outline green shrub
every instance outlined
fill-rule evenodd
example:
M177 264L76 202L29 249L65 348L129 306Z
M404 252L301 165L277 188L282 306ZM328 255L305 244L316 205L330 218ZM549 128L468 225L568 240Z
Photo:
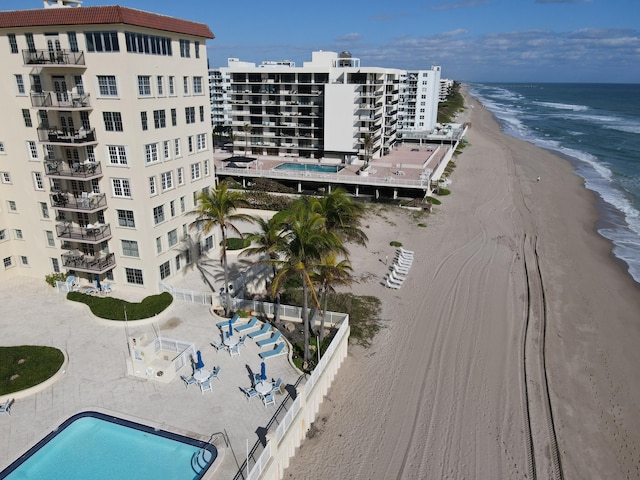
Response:
M21 345L23 346L0 347L0 396L12 393L32 387L41 383L53 376L60 368L64 361L64 355L59 349L46 346L35 346Z
M441 205L441 201L439 199L432 197L425 197L425 200L430 203L434 205Z
M421 227L425 227L428 226L424 223L419 223L418 226Z
M396 241L391 241L390 244L390 246L395 247L400 247L404 245L400 242Z
M94 315L101 318L120 321L125 320L125 308L127 320L136 320L150 318L164 311L173 301L173 297L167 292L147 297L140 303L133 303L113 297L98 297L78 292L70 292L66 295L68 300L84 303L88 305Z
M443 196L449 195L451 193L450 190L449 190L445 188L439 188L437 192L438 195Z
M68 276L64 273L53 273L46 275L45 278L46 283L53 287L55 287L56 280L57 281L65 281L67 277Z
M227 250L238 250L246 248L250 245L251 242L247 239L235 237L231 237L233 238L227 238Z

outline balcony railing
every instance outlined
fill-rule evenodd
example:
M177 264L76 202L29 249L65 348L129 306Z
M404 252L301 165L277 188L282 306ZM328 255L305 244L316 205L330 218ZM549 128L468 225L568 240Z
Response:
M77 198L70 194L66 193L55 193L51 195L51 201L52 207L61 210L91 212L100 210L107 207L106 194L90 194Z
M111 238L111 230L109 224L103 225L98 225L98 224L91 226L91 224L85 227L74 226L70 223L66 222L57 224L56 225L56 232L58 237L65 240L71 240L86 243L96 244Z
M86 108L91 106L89 94L79 94L68 92L59 92L46 91L42 92L31 92L31 103L33 107L42 108L58 108L66 110Z
M103 257L95 257L85 256L81 254L73 253L62 254L63 266L68 269L77 271L95 273L104 273L115 266L115 253L110 253Z
M85 66L84 52L73 52L70 50L59 50L53 51L42 49L44 50L23 50L24 65L69 65L73 66L77 65L81 66Z
M82 162L72 162L70 166L68 162L60 160L47 160L44 162L45 168L45 174L50 177L55 178L67 178L88 180L102 176L101 166L99 162L92 162L88 161Z
M54 126L45 128L41 127L37 129L39 141L45 143L79 144L94 143L96 142L95 129L86 130L84 129L77 130L65 128L59 128Z

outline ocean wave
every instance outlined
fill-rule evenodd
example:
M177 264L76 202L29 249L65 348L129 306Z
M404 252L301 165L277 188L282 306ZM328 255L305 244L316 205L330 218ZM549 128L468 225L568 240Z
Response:
M589 107L584 105L562 104L564 103L546 102L534 101L533 103L537 105L558 109L563 110L581 111L585 111L589 109Z
M640 134L640 123L636 120L632 120L617 116L592 114L566 114L562 117L568 120L574 120L587 121L603 128L635 134Z

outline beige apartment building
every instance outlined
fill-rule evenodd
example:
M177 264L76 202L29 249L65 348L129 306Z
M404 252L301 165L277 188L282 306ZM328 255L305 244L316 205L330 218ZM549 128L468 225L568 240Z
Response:
M2 110L0 125L0 279L7 280L19 276L42 278L52 272L67 272L81 278L83 283L104 282L158 291L158 282L181 271L203 251L215 245L213 236L203 238L187 228L193 218L185 214L195 207L195 195L214 184L206 46L206 40L215 38L207 25L118 6L83 7L73 0L46 1L43 9L0 12L0 61L4 67L0 77Z

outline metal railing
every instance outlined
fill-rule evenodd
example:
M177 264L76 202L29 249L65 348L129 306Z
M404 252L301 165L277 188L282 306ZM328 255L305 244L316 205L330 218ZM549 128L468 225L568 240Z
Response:
M69 253L62 255L62 262L64 267L70 270L73 270L100 274L112 269L115 265L115 253L110 253L103 257L97 258Z
M81 65L85 65L84 52L74 52L70 50L60 50L37 49L33 50L23 50L23 59L25 65Z
M85 108L91 106L89 94L78 94L70 92L61 92L45 91L43 92L31 92L31 102L33 107L48 108L46 107L66 109Z
M111 229L109 224L90 227L78 227L74 226L69 223L60 223L56 225L56 232L58 237L62 239L78 241L86 243L98 243L108 239L112 236Z
M52 177L58 177L62 178L66 177L75 179L79 178L86 179L102 176L102 171L100 162L93 162L89 161L68 163L58 159L54 160L49 159L44 162L45 168L45 175Z
M106 194L89 194L89 195L77 198L71 194L65 193L55 193L51 195L51 204L53 208L64 210L77 210L89 212L103 209L107 207Z
M40 142L49 143L80 144L96 142L95 129L84 130L84 129L77 130L65 128L54 127L41 127L37 129L38 139Z

